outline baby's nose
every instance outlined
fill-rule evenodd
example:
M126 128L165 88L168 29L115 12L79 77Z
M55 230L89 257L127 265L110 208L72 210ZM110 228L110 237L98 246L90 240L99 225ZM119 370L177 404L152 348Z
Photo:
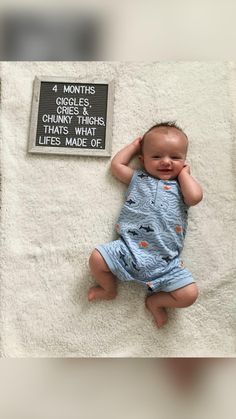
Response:
M167 166L170 165L171 161L168 157L163 157L161 161L161 162L163 166Z

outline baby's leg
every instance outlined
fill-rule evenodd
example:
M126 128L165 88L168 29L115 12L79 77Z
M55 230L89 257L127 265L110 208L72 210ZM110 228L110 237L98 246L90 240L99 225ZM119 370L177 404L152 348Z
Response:
M117 293L117 287L115 277L109 269L105 261L101 255L97 250L94 250L91 255L89 261L90 268L92 273L96 280L99 285L90 288L88 295L88 300L91 301L97 299L107 299L107 300L115 298Z
M156 293L151 295L146 298L146 306L154 316L156 322L158 327L162 326L166 323L168 318L165 308L171 307L176 308L180 308L187 307L193 304L197 298L198 292L196 284L194 283L191 284L176 290L172 292L162 292Z

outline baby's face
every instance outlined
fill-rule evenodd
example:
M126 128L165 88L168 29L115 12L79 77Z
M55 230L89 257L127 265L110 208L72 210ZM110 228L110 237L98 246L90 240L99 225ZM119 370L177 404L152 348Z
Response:
M146 134L143 146L143 155L139 157L146 171L151 175L156 178L164 180L171 180L177 178L185 163L188 142L186 136L178 130L174 128L169 128L161 127L153 130Z

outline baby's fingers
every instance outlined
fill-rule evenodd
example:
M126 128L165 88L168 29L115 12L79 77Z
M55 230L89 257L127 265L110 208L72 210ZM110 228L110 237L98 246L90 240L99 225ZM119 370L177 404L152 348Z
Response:
M141 146L142 137L139 137L135 139L132 143L138 148Z
M190 165L187 163L185 163L184 166L184 170L188 172L190 175Z

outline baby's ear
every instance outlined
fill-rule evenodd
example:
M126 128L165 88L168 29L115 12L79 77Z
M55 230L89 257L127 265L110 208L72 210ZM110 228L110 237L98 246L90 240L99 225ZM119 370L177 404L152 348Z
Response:
M144 159L143 155L139 155L139 157L138 157L140 162L143 167L144 164Z

